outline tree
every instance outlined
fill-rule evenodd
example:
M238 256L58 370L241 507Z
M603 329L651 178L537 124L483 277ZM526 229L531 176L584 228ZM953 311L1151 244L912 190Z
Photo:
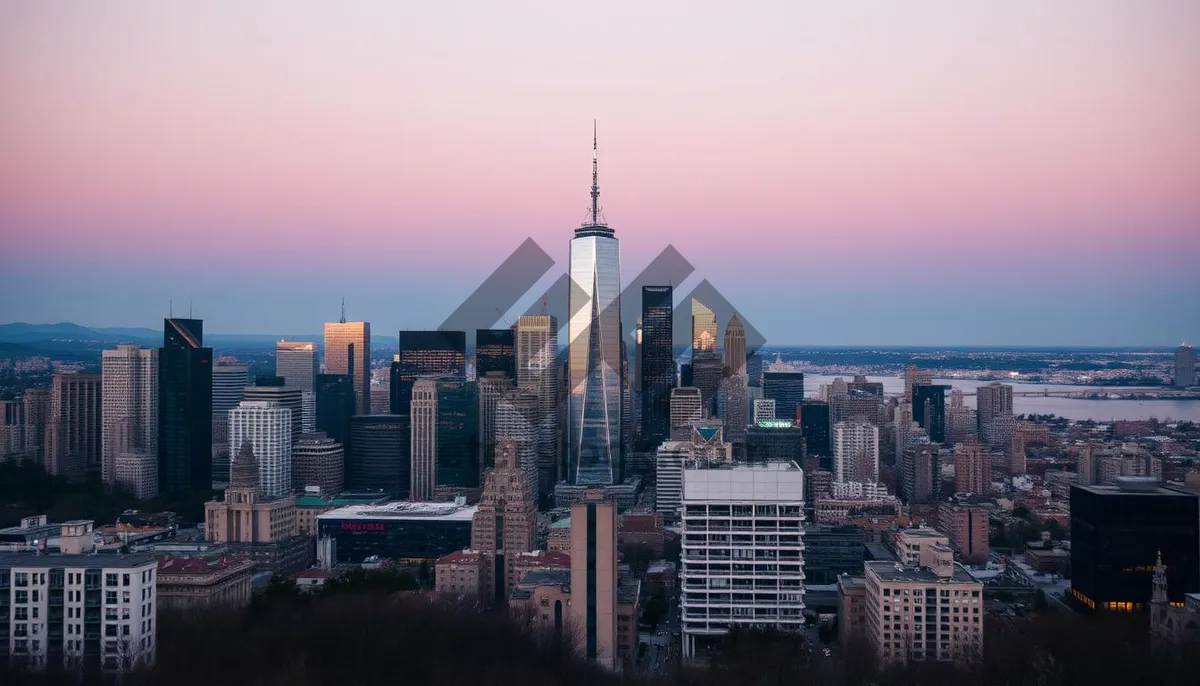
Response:
M656 589L648 598L643 606L642 613L642 622L650 626L651 630L656 630L659 624L669 609L669 602L664 592L660 589Z

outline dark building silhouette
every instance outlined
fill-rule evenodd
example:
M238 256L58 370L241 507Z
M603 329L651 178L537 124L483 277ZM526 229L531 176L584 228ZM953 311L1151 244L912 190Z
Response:
M945 385L919 384L913 386L913 396L912 400L913 418L928 434L931 441L941 443L945 441L945 396L950 387Z
M806 524L804 528L804 563L805 583L815 585L829 585L836 584L839 576L845 574L856 576L862 575L865 561L864 530L856 526L849 525L835 526L824 524Z
M355 415L356 399L352 377L347 374L321 374L316 376L315 387L315 427L317 431L325 432L328 437L342 444L346 455L350 455L351 427L351 418Z
M346 452L345 471L345 482L347 490L364 492L381 490L397 500L409 498L411 464L409 434L409 417L405 415L356 415L351 420L351 450Z
M159 493L211 490L212 485L212 349L203 347L203 326L201 320L168 318L164 320L164 343L159 352Z
M763 376L763 359L757 351L750 351L747 355L746 371L748 379L748 386L753 387L761 387Z
M807 455L811 457L818 457L821 469L832 471L832 452L830 436L830 408L827 402L816 400L804 400L799 404L797 421L804 436Z
M1149 609L1155 565L1159 554L1166 567L1169 601L1183 603L1187 594L1200 592L1200 494L1180 488L1161 486L1155 479L1142 477L1117 477L1114 485L1073 485L1071 489L1071 558L1072 594L1078 603L1092 610L1128 611Z
M770 462L793 461L798 465L802 465L805 452L804 440L802 429L788 420L772 419L774 420L763 420L747 428L745 453L747 462Z
M797 408L804 399L804 376L802 372L788 371L765 371L762 378L763 398L775 400L776 417L786 419L795 417Z
M399 335L399 352L395 357L390 369L390 409L392 414L409 414L413 381L420 376L437 376L462 381L466 381L466 333L461 331L400 330Z
M515 331L511 328L505 329L476 329L475 350L475 374L477 378L482 378L489 372L502 372L510 379L516 379Z
M478 422L479 414L476 384L454 380L440 379L437 384L436 486L441 487L479 488L481 481L481 466L478 435Z
M673 288L669 286L642 286L642 337L639 349L640 359L642 424L646 447L657 445L666 439L670 432L670 394L676 383L675 362L673 351Z

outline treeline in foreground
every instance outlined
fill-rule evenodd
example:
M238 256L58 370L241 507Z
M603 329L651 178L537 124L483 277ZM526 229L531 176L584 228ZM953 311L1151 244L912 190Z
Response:
M1148 648L1144 617L1125 621L1091 621L1055 615L991 621L983 662L964 668L927 663L878 671L864 645L840 646L832 658L806 653L801 638L751 631L733 636L705 668L669 668L657 674L609 674L582 663L561 646L500 615L434 602L419 594L339 594L310 603L280 602L239 615L216 613L161 617L157 661L152 669L126 675L120 686L166 685L177 686L385 686L396 685L477 686L617 686L623 684L654 686L896 685L1013 686L1135 684L1166 686L1200 684L1200 654L1193 649L1155 657ZM40 674L0 671L0 685L102 683L98 675L75 675L52 671Z

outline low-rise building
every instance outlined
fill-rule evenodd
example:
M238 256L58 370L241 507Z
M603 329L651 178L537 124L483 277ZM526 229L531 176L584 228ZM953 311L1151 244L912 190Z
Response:
M437 559L435 566L435 587L439 593L455 595L469 595L477 598L481 596L481 570L483 558L479 551L465 549L447 554Z
M251 596L251 579L254 566L253 561L237 556L222 555L211 557L180 557L166 556L158 560L157 584L160 608L167 610L192 611L221 607L234 609L248 606Z

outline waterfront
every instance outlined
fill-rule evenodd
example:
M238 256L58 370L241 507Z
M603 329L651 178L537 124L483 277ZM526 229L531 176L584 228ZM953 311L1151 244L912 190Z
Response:
M1154 417L1160 420L1172 419L1200 422L1200 400L1184 399L1163 399L1141 400L1119 399L1089 399L1058 397L1033 397L1016 395L1022 393L1039 393L1045 391L1102 392L1104 388L1093 386L1049 384L1010 383L1014 390L1014 414L1051 414L1072 419L1092 419L1098 421L1125 420L1139 420ZM886 395L897 395L903 393L904 379L897 376L867 376L870 381L883 382ZM966 393L974 393L975 389L990 382L970 379L935 379L935 383L949 385ZM808 396L816 397L820 385L831 383L838 376L830 375L805 374L805 388ZM1113 387L1113 392L1128 392L1140 389L1134 387ZM964 397L964 405L975 407L975 396ZM853 375L839 375L842 379L850 380ZM1162 389L1143 388L1149 392Z

